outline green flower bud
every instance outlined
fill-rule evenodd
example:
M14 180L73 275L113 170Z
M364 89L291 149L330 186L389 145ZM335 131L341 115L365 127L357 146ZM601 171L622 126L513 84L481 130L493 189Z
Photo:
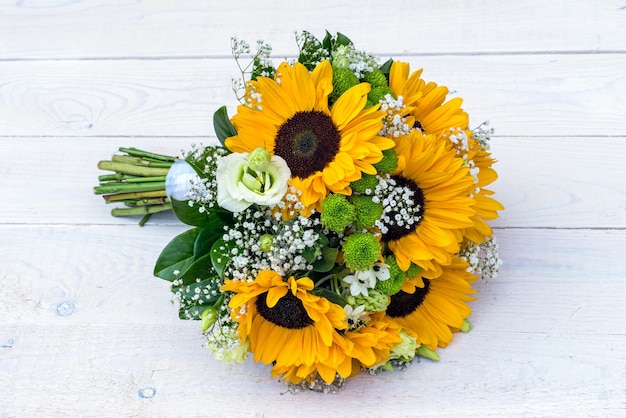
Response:
M265 171L269 166L271 158L271 154L266 149L262 147L258 147L250 153L247 158L248 162L248 166L253 170L260 171Z
M394 256L391 255L386 257L385 263L389 266L389 270L390 276L388 280L382 281L377 281L375 288L387 295L393 295L399 292L405 282L405 272L400 269Z
M368 271L381 256L381 246L374 235L367 233L354 233L345 238L343 245L343 252L345 265L352 270Z
M391 173L395 171L397 167L398 163L398 159L397 154L394 149L382 150L383 156L382 160L375 164L374 166L378 172L385 173Z
M374 87L388 87L388 82L386 77L380 69L376 68L371 72L366 74L364 78L366 82L370 83Z
M274 239L272 235L267 233L262 235L259 239L259 244L261 251L265 252L269 252L274 242Z
M212 307L205 309L201 314L201 321L202 331L205 332L217 321L217 310L213 307Z
M257 192L261 192L263 187L263 185L260 180L247 170L246 171L242 176L240 181L251 191Z
M407 271L406 272L406 277L410 279L411 279L417 276L421 271L421 267L413 263L411 263L411 264Z
M473 327L473 325L467 318L465 319L464 320L462 327L461 325L460 331L464 333L469 333Z
M339 194L329 194L321 203L322 208L321 215L321 222L324 227L338 233L343 232L347 226L351 224L356 218L356 214L355 207L347 200L346 196Z
M351 295L347 296L346 299L351 306L355 306L364 305L366 311L371 312L380 312L386 310L389 303L388 296L380 292L375 289L368 289L368 296L361 294L355 296Z
M340 69L347 69L350 64L349 54L350 56L350 50L349 46L345 45L338 45L335 50L332 54L332 64L333 70Z
M373 86L371 90L368 94L368 100L374 103L379 103L380 100L384 100L384 99L387 94L391 94L395 99L395 96L390 88L386 86Z
M350 184L350 186L353 192L359 194L368 195L372 194L375 188L378 184L377 176L363 173L361 179L355 181Z
M429 349L426 347L422 345L421 344L417 350L417 353L419 356L427 358L434 361L439 361L440 359L439 355L434 351Z
M400 330L399 337L401 338L401 342L392 348L390 354L390 359L398 359L402 361L409 361L413 359L418 348L418 345L416 339L412 337L403 330Z
M333 90L329 96L331 101L335 101L344 93L349 89L355 85L359 84L359 81L352 71L347 68L333 68Z
M383 213L383 208L382 204L373 202L370 196L354 195L349 199L354 206L356 211L355 227L360 228L369 229L374 227L377 220L379 220Z

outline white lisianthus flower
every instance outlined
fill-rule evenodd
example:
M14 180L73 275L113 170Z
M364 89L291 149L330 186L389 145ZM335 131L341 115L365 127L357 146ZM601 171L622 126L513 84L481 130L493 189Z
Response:
M254 204L265 206L274 206L280 202L287 190L287 183L291 176L291 172L284 159L278 156L272 156L265 150L260 148L250 153L235 153L219 158L216 169L217 189L217 201L219 206L232 212L240 212Z

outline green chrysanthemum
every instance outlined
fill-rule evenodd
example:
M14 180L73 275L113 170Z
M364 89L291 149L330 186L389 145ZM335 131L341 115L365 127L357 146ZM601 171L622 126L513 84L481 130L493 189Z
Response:
M379 103L379 101L384 99L387 94L391 94L393 97L393 92L389 87L385 86L373 86L371 90L368 94L368 102L375 104Z
M381 246L374 235L367 233L353 233L346 238L343 244L343 250L344 260L347 267L354 271L358 270L363 271L369 270L381 256Z
M406 277L410 279L411 279L417 276L421 271L422 270L421 267L413 263L412 262L409 268L406 272Z
M364 195L372 194L374 190L378 183L378 179L375 175L363 174L361 179L351 183L350 186L353 192L359 194L366 194Z
M374 227L377 220L379 220L383 213L383 208L382 204L373 202L372 198L368 196L358 195L354 195L350 198L350 202L353 204L356 211L356 218L354 223L357 228L369 229Z
M393 295L399 292L404 284L406 276L406 273L400 269L396 261L394 256L387 256L385 262L389 267L390 278L384 281L378 281L376 284L376 289L377 289L386 295Z
M383 159L379 162L374 165L378 172L383 173L390 173L394 172L397 168L398 164L398 158L396 153L394 149L391 149L383 151Z
M386 76L382 72L379 68L375 68L372 72L366 74L364 78L366 82L370 83L374 87L388 87L388 81Z
M324 227L338 233L343 232L347 226L351 224L356 218L356 211L354 206L347 200L346 196L339 194L329 194L321 203L322 208L321 217L321 222Z
M329 97L334 102L343 94L352 87L359 84L359 80L352 71L347 68L333 68L333 75L332 79L333 89Z

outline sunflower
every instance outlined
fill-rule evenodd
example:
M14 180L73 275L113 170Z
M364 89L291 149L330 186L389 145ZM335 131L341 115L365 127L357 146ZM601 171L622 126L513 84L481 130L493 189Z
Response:
M254 361L266 364L274 364L275 371L282 371L300 367L309 368L313 371L318 368L326 379L331 373L334 380L336 370L340 369L344 359L336 350L337 330L347 328L346 315L342 308L310 293L313 288L313 281L308 278L295 279L291 276L286 282L276 271L262 270L252 282L228 280L221 290L236 292L229 303L232 319L238 323L238 335L242 342L249 341L249 350L254 356Z
M362 327L357 330L345 332L346 338L353 343L352 349L348 354L358 361L357 366L353 368L353 374L359 373L361 367L368 368L386 361L390 355L391 349L402 341L399 335L401 328L396 322L385 317L383 312L370 315L370 320Z
M465 319L471 315L471 307L466 303L475 300L471 295L476 292L470 285L476 280L476 276L465 271L468 265L463 259L455 257L450 265L444 267L441 275L434 279L420 278L408 280L402 290L391 297L390 303L386 311L387 317L395 321L408 332L416 337L418 343L434 351L437 346L446 347L452 340L452 331L460 329Z
M360 372L362 367L368 368L386 361L390 355L391 349L402 341L399 335L401 327L396 321L385 317L383 313L370 314L370 320L363 326L357 330L348 331L334 334L329 357L335 360L326 363L337 363L333 368L323 363L315 363L311 365L302 364L295 366L273 367L273 377L282 376L288 381L296 384L304 380L310 381L319 376L327 383L331 383L338 375L343 378L354 376Z
M421 79L422 69L411 73L409 64L401 61L394 61L391 67L389 77L389 87L397 97L402 96L405 108L401 115L407 118L406 123L411 127L418 128L426 133L431 133L439 136L449 131L450 128L457 128L466 129L469 123L468 114L461 108L462 98L454 98L446 102L446 97L449 91L447 87L438 85L433 82L426 82Z
M383 199L385 213L381 221L382 239L395 256L399 267L405 272L413 262L429 273L429 277L436 277L441 271L440 265L450 265L452 254L459 252L463 229L474 226L472 218L475 214L473 207L475 200L468 197L473 187L473 179L469 174L469 170L461 158L456 157L454 152L447 150L444 142L439 140L433 135L426 135L415 129L408 135L397 138L395 150L398 156L398 169L384 182L387 188L383 189L389 198L386 206Z
M284 62L277 68L276 79L260 77L255 81L250 81L250 90L254 99L255 106L240 105L232 120L238 134L225 140L225 144L232 152L249 152L258 147L263 147L273 154L281 156L287 163L292 173L290 184L301 192L300 200L306 212L315 209L319 210L321 200L330 192L351 195L349 184L361 178L362 173L377 174L373 165L383 158L382 151L393 147L393 141L378 135L382 127L382 118L386 112L380 110L378 105L364 109L371 86L367 83L361 83L349 89L329 108L328 97L332 90L332 68L329 61L323 61L311 73L299 62L292 66Z

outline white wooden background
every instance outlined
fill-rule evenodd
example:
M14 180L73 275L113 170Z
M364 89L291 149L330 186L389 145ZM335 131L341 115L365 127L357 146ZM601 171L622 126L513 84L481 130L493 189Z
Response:
M435 1L367 0L266 1L1 0L0 15L0 417L113 416L317 417L336 416L623 416L626 412L626 6L626 0ZM496 131L493 148L500 177L494 188L507 209L494 224L505 264L498 279L480 285L480 300L474 303L473 332L457 336L436 364L425 360L404 372L357 376L339 394L285 393L285 386L269 377L269 368L250 362L236 368L215 361L203 346L197 323L179 321L166 283L151 276L154 260L168 240L185 229L171 216L158 216L142 229L133 220L112 218L106 205L90 192L98 174L96 161L109 157L120 145L176 154L193 143L213 143L212 112L223 103L235 107L229 79L237 74L229 52L232 34L252 42L261 37L273 45L276 59L296 53L292 31L305 28L322 38L325 29L347 33L359 48L409 61L414 68L425 67L424 77L448 86L462 96L473 126L489 118Z

